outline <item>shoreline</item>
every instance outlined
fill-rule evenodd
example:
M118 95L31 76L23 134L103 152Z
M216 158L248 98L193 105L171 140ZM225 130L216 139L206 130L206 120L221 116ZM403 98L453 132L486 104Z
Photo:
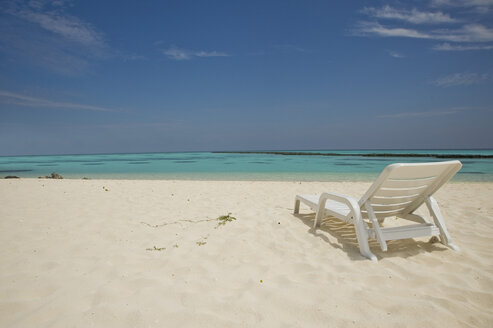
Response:
M329 183L352 183L359 184L357 183L369 184L373 183L379 175L373 177L373 179L363 180L304 180L300 179L296 180L271 180L249 179L203 179L189 178L191 179L169 178L132 178L88 177L69 177L64 176L58 179L50 178L22 177L9 178L0 176L0 181L54 181L52 180L59 181L63 180L68 181L108 181L143 182L149 182L153 181L162 182L208 182L212 183L217 182L236 183L234 182L249 183ZM493 184L493 181L482 181L460 180L453 178L446 183L449 184Z
M237 182L264 183L338 183L359 183L370 184L374 182L378 176L377 175L365 180L352 180L348 179L334 180L316 180L292 179L288 180L258 179L215 179L213 178L209 179L185 178L181 179L176 177L170 178L144 178L140 177L132 178L126 178L118 177L114 178L108 177L78 177L64 176L60 179L28 177L18 177L14 178L10 177L9 178L0 176L0 181L30 180L49 181L54 180L77 181L125 181L129 182L134 181L151 182L149 181L174 182L208 182L212 183L217 182L226 182L233 183ZM465 180L453 178L446 183L449 184L493 184L493 180Z

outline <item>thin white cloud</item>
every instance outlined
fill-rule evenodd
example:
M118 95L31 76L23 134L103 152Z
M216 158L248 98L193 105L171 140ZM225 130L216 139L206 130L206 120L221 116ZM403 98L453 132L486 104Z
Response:
M209 52L203 51L199 51L194 53L194 55L198 57L228 57L229 55L225 53L221 52L213 51Z
M89 24L73 16L67 15L61 12L49 13L35 12L31 10L23 10L16 13L16 15L37 24L46 30L59 35L71 41L87 46L104 47L104 43L102 35L98 32Z
M0 50L11 62L18 63L22 65L33 65L58 74L66 76L72 76L83 75L91 69L91 61L94 57L86 55L85 51L76 47L72 48L59 40L38 31L32 31L28 36L26 30L0 24Z
M493 5L493 0L432 0L431 5L435 7L456 7L471 8L479 13L488 13Z
M441 43L443 44L438 44L433 47L432 49L438 51L462 51L481 50L491 50L493 49L493 45L453 45L449 43Z
M414 8L413 10L396 9L387 5L381 8L364 8L362 12L376 18L399 20L404 21L415 24L430 24L453 23L458 21L447 14L440 12L428 12L420 11Z
M104 107L76 103L62 102L41 98L32 97L24 95L3 90L0 90L0 103L8 104L25 107L41 108L52 108L72 110L84 110L95 111L114 112L118 111L113 109Z
M434 39L439 39L448 41L459 42L493 42L493 30L483 25L479 24L469 24L457 29L446 29L436 30L432 32Z
M193 56L191 52L189 51L172 46L172 47L162 51L164 55L165 55L169 58L175 60L188 60L192 58Z
M102 48L106 47L102 33L96 30L91 24L80 19L65 12L64 1L30 1L25 5L14 5L4 10L11 15L37 25L45 30L55 34L67 40L87 47Z
M442 41L442 43L436 45L431 49L440 51L493 50L493 29L488 22L478 16L476 10L493 7L493 0L432 0L431 5L435 10L429 11L421 9L402 9L386 5L382 7L367 7L360 11L374 19L373 21L360 21L353 30L353 35L360 36L375 36L389 38L409 38ZM459 11L455 10L456 14L461 15L459 19L451 17L449 13L442 11L452 7L463 8ZM430 24L439 24L443 26L431 28ZM465 43L472 43L472 45L462 45Z
M389 55L392 57L397 58L404 58L406 57L402 54L395 51L389 51Z
M0 52L8 56L11 61L34 65L58 74L71 76L85 74L90 68L92 62L108 58L113 55L104 38L103 34L90 24L77 17L70 15L66 12L67 2L62 0L56 1L30 0L32 1L5 1L0 4L0 13L2 17L2 24L0 24Z
M195 57L227 57L231 55L223 52L213 51L193 51L185 49L180 48L175 46L172 46L167 49L163 50L162 49L162 53L170 59L176 60L180 61L193 59Z
M356 30L354 31L356 35L366 36L367 35L375 35L385 37L403 37L425 39L430 39L433 37L425 33L420 32L414 29L403 28L397 27L386 27L376 22L360 22Z
M493 42L493 30L480 24L469 24L457 29L438 29L426 32L427 31L419 31L415 29L411 29L398 27L387 27L375 22L361 22L355 31L355 35L365 36L372 35L387 37L402 37L424 39L430 39L457 42Z
M430 111L408 112L404 112L392 114L387 114L376 116L379 118L425 118L430 117L443 116L452 115L465 110L464 108L453 108L453 109L438 111Z
M488 78L488 74L466 73L457 73L449 75L439 78L432 82L435 86L442 87L462 86L466 86L480 83Z
M437 6L462 6L466 7L471 6L493 6L493 0L432 0L432 5Z

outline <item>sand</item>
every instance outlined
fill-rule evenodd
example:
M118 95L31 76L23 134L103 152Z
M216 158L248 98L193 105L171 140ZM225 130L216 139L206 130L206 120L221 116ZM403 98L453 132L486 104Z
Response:
M374 241L370 245L379 260L376 264L359 255L353 227L328 218L315 233L309 231L315 215L302 205L300 217L292 215L294 194L333 191L359 197L368 187L369 183L315 182L259 182L68 180L21 179L0 181L0 327L492 327L493 321L493 183L448 183L435 195L454 241L462 250L455 252L438 243L429 243L427 238L391 241L387 252L382 252ZM229 213L237 219L220 225L216 218Z

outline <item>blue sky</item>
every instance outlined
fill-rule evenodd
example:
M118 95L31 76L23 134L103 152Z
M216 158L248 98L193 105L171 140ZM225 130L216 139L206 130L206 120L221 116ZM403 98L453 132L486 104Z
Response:
M1 1L0 6L0 155L215 150L354 149L472 148L493 148L493 0L349 1L41 1Z

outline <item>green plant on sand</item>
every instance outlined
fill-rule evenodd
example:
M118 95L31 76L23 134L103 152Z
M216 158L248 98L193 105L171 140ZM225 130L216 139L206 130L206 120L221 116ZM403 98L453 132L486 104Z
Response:
M236 220L236 218L231 216L231 213L226 214L228 215L223 215L217 218L216 220L219 221L218 224L218 226L224 225L228 222L230 222L234 220Z
M159 247L153 246L153 248L146 248L147 251L161 251L166 249L165 247L157 248Z

